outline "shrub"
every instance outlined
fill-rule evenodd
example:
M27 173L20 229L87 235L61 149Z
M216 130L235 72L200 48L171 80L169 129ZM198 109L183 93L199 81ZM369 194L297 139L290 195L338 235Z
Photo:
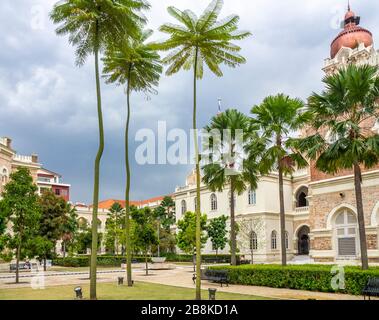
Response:
M263 286L277 288L284 288L313 291L326 292L336 292L332 287L331 284L333 278L336 274L331 274L332 266L324 265L294 265L283 267L279 265L245 265L236 267L228 266L220 267L222 266L209 267L212 269L227 270L230 282L234 284ZM345 289L340 289L337 292L350 294L359 295L367 281L371 277L379 277L379 268L371 268L368 270L362 270L358 267L348 266L344 267L345 277Z
M90 256L86 255L81 256L71 257L53 259L53 265L57 266L72 267L88 267L90 264ZM104 255L98 255L97 258L97 265L101 266L120 267L122 263L126 263L126 259L124 256ZM144 262L145 258L141 256L136 256L131 259L138 262Z

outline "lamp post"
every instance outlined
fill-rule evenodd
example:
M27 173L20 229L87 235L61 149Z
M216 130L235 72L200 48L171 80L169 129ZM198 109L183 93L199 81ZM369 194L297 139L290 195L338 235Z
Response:
M74 290L74 291L76 295L76 299L79 300L83 299L83 297L82 288L80 287L76 287Z
M216 293L217 289L213 288L210 288L208 289L209 293L209 300L216 300Z
M194 248L193 257L193 269L194 267L193 272L196 272L196 247Z

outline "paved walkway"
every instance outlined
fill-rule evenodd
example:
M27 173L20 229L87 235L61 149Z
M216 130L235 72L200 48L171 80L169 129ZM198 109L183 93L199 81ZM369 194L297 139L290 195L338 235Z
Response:
M341 294L324 293L298 290L263 287L252 286L232 285L225 287L205 281L202 284L203 289L212 288L217 288L218 291L224 292L244 294L259 296L274 299L284 299L305 300L309 299L324 300L362 300L363 296L357 296ZM150 271L148 276L145 275L142 265L138 265L133 268L133 279L137 281L168 285L189 288L195 288L192 280L193 270L191 266L176 266L176 268L171 270L156 270ZM44 278L44 286L75 285L87 284L89 280L88 272L63 272L49 271ZM23 273L23 277L19 280L23 283L16 285L14 282L14 274L0 274L0 289L7 289L31 286L31 282L38 283L38 278L35 278L35 274ZM117 278L126 272L118 269L112 270L99 270L98 275L98 283L111 282L117 282Z

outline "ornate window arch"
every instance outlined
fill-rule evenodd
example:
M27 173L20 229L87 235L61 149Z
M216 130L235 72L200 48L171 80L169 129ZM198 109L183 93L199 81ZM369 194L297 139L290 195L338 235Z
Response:
M338 256L357 256L357 251L358 236L359 238L358 232L357 219L354 213L347 209L343 209L338 212L335 218L334 222L335 234L336 238L337 252Z
M257 235L255 231L251 231L250 234L250 250L257 250L258 248L258 242Z
M256 191L251 189L249 189L248 194L248 204L251 205L256 205L257 198L256 197Z
M187 205L185 200L182 200L181 203L181 214L184 215L185 215L185 214L187 211Z
M271 248L272 250L276 250L277 248L277 233L274 229L271 233Z
M8 172L7 168L3 167L1 171L1 182L4 186L8 181Z
M212 212L213 210L217 210L217 198L216 194L212 193L210 197L211 207Z

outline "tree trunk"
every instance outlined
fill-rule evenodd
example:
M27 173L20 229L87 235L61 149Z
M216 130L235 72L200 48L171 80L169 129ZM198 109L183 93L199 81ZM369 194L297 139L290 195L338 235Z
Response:
M158 250L157 255L159 258L160 256L160 246L159 242L160 238L160 220L158 220L158 224L157 233L158 239L157 252Z
M147 250L146 248L145 255L145 268L146 276L148 276L148 261L147 254Z
M230 205L230 228L231 226L230 234L231 254L231 265L235 266L236 264L236 240L235 219L235 212L234 193L234 189L235 189L233 176L232 175L230 185L231 191L230 189L231 194Z
M253 248L251 251L251 260L250 264L254 264L253 257Z
M198 54L198 48L196 48L195 54L194 73L194 77L193 106L193 118L194 140L195 153L196 173L196 230L196 291L195 300L201 300L201 228L200 187L200 178L201 180L200 171L199 156L198 143L197 122L196 118L197 106L197 76Z
M130 94L131 92L130 83L128 80L127 88L127 117L125 131L125 155L126 177L125 204L125 215L126 251L127 265L126 269L127 273L127 283L130 288L133 284L132 277L132 269L131 262L132 258L131 253L130 223L130 209L129 205L130 199L130 174L129 151L129 135L130 113ZM130 78L132 67L130 64L129 69L128 79Z
M43 266L45 273L47 271L46 264L46 257L44 257L43 261L44 267Z
M355 191L357 208L358 224L359 228L360 244L361 257L362 267L363 271L368 269L368 262L367 245L365 227L364 214L362 198L361 182L362 184L361 170L357 162L354 166L354 177Z
M19 282L19 266L21 250L21 241L20 241L17 248L16 257L16 279L15 281L17 285Z
M66 243L67 242L63 241L63 258L67 257L66 256Z
M100 163L102 156L104 148L104 136L103 121L101 99L100 79L99 72L99 53L96 47L95 54L95 67L96 81L97 103L98 122L99 130L99 145L98 150L95 161L94 172L94 184L93 201L92 224L92 241L91 252L90 275L90 300L97 300L96 288L97 266L98 233L98 223L97 219L98 213L99 191L100 169ZM94 32L98 33L98 22L96 25L97 30Z
M284 202L283 181L283 172L282 167L281 160L279 160L279 192L280 212L280 228L281 248L281 254L282 266L286 266L287 264L286 246L285 241L285 213Z

